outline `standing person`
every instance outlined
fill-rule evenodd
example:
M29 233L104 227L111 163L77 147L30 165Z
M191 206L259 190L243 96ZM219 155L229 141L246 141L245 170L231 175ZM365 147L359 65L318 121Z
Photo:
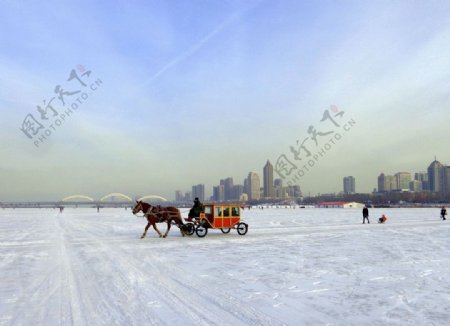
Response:
M441 213L441 218L444 220L446 220L446 217L444 217L448 214L447 213L445 206L442 206Z
M362 209L363 219L363 224L365 224L365 220L367 219L368 224L370 224L369 217L369 212L367 206L364 206L363 211Z

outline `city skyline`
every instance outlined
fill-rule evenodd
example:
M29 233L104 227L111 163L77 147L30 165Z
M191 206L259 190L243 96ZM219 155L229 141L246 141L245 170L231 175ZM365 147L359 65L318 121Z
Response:
M436 178L436 182L445 184L444 188L445 192L450 192L450 167L445 163L441 163L435 158L425 169L420 169L416 172L397 172L393 175L384 174L383 172L377 176L378 180L374 182L374 186L370 192L360 192L356 191L356 182L357 178L353 176L346 176L342 178L342 186L341 191L336 192L335 195L340 193L349 195L359 193L373 193L375 188L378 193L394 191L408 191L419 192L424 191L441 192L440 187L432 185L427 186L429 172L432 166L437 166ZM269 159L261 169L264 181L268 181L259 187L257 192L260 194L260 200L264 200L297 198L301 196L289 196L275 193L274 189L282 187L277 187L277 183L283 185L283 180L279 178L274 179L270 177L270 172L273 167ZM231 180L231 190L235 179L229 176L224 179L220 179L220 184L216 186L211 186L212 190L212 195L208 197L208 191L204 192L203 200L228 201L247 201L245 200L238 200L239 196L230 197L225 195L225 184ZM248 189L249 180L256 174L259 183L260 178L258 172L249 172L249 175L244 180L244 186L240 185L233 186L242 186L240 194L245 193ZM189 196L190 192L185 192L183 201L189 201L198 196L193 195ZM271 192L266 189L266 185L272 185L272 196L264 196ZM319 192L315 194L302 194L302 197L324 194L328 192ZM222 189L221 195L216 195L219 188ZM446 169L445 175L440 169ZM209 188L202 184L204 189ZM175 193L182 192L176 189ZM301 194L301 184L299 189ZM247 199L251 200L251 196Z
M274 168L273 179L281 177L276 171L293 176L304 194L341 192L343 176L356 176L358 192L368 193L377 187L375 176L381 171L413 171L424 159L436 155L448 163L446 136L450 119L448 89L450 81L450 2L381 1L377 2L227 1L192 2L144 1L101 3L82 0L78 2L51 2L1 1L0 6L2 52L0 56L0 106L2 115L0 121L0 201L55 200L74 194L84 194L96 198L112 192L121 192L133 196L153 194L173 199L175 189L190 189L194 184L216 185L222 176L231 176L240 182L248 177L248 171L256 170L264 184L260 166L269 159Z

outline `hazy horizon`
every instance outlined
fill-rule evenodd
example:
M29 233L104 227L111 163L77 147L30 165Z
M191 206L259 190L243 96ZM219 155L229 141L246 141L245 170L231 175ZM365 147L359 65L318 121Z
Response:
M268 159L275 165L281 154L300 168L339 130L328 121L321 122L324 112L345 113L336 120L342 124L350 120L357 122L300 179L299 184L304 195L342 191L342 177L350 175L356 177L356 192L367 192L377 187L377 176L382 172L389 174L425 171L436 155L441 163L450 164L447 139L450 101L450 2L332 1L307 2L293 1L229 1L199 2L146 1L105 3L84 1L70 2L47 1L43 3L0 1L0 16L4 26L0 34L3 47L0 56L0 104L2 115L0 122L0 201L33 200L57 200L75 193L99 198L111 192L120 192L131 196L158 195L172 199L176 190L190 191L192 185L202 183L208 196L221 179L231 177L239 185L251 170L262 176L262 169ZM36 135L23 132L24 122L31 114L43 128ZM301 153L300 144L309 136L308 145L312 156L296 162L294 152ZM318 145L314 143L308 130L312 125L318 133ZM51 101L57 113L42 110ZM51 133L43 142L36 139L47 130ZM59 118L60 126L48 127ZM61 118L71 107L73 112Z

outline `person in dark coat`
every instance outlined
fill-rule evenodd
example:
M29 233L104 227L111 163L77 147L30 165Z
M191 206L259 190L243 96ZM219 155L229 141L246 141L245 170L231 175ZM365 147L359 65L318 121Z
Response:
M443 220L447 220L446 219L447 212L445 206L443 206L441 210L441 217Z
M197 196L194 200L194 204L192 208L190 210L188 216L190 218L199 217L201 212L203 208L203 204L200 202L198 197Z
M365 224L365 220L367 219L368 224L370 224L369 217L369 211L367 207L368 206L365 206L362 211L363 217L363 224Z

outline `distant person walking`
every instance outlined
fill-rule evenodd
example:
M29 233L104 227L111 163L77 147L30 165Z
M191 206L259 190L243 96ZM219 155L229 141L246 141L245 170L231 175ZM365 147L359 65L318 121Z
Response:
M368 206L365 206L362 211L363 217L363 224L365 224L365 220L367 219L368 224L370 224L369 217L369 211L367 207Z
M447 213L445 206L444 205L441 209L441 218L444 220L446 220L446 217L444 217L448 214Z

